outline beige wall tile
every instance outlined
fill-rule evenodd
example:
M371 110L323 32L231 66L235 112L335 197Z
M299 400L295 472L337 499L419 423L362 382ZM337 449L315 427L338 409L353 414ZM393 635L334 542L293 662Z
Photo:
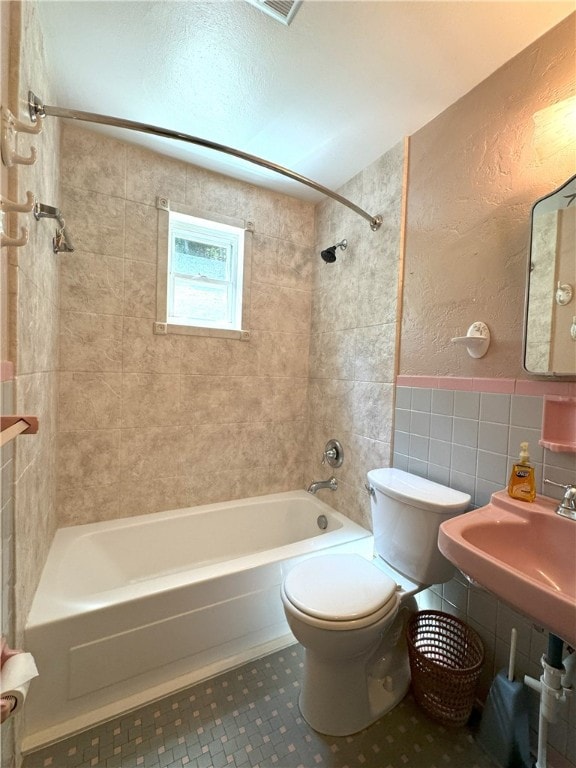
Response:
M255 282L266 284L279 284L278 263L278 254L281 243L278 239L256 232L253 237L252 258L252 266Z
M252 336L252 342L257 351L259 375L270 376L281 376L301 378L308 378L308 365L310 337L308 333L270 333L262 331L253 331Z
M58 484L60 488L83 486L111 485L119 481L119 456L120 430L83 430L85 431L61 432L58 437L58 465L63 468L59 475Z
M396 348L396 333L397 327L395 323L365 327L356 329L355 368L354 375L356 380L367 381L394 382L395 378Z
M263 495L272 492L267 468L254 468L232 469L224 467L218 471L217 478L212 470L204 471L199 467L186 478L188 505L193 506L214 503Z
M146 477L170 477L183 475L182 440L181 429L172 427L149 427L151 428L123 429L121 434L120 449L120 470L123 483L132 483L134 479Z
M76 250L73 260L62 256L61 344L63 420L85 429L80 420L84 407L91 409L90 426L97 426L99 412L105 408L105 386L121 382L120 421L122 438L115 448L120 473L106 483L109 494L118 487L121 503L116 507L106 495L106 515L131 515L189 503L203 503L214 498L214 471L227 472L227 483L218 486L218 499L266 493L276 488L301 487L302 437L306 413L314 206L172 160L122 142L126 165L126 194L96 177L97 158L110 147L98 133L76 136L71 155L88 145L94 157L75 175L72 161L64 164L67 199L84 214L93 197L97 202L96 222L114 228L109 252L97 244L96 226L82 238L105 255ZM249 295L256 296L256 315L249 321L250 341L197 336L153 334L152 322L156 319L156 277L157 223L156 196L195 205L202 216L211 211L256 222L256 256L247 275ZM74 468L71 480L66 462L59 463L62 486L81 488L88 519L97 514L97 504L90 501L90 469ZM281 439L287 455L301 456L287 463L294 471L271 465L270 446L285 424L289 427ZM65 520L80 519L72 510L69 498L61 494ZM116 406L110 408L102 424L119 425ZM248 314L254 309L250 299Z
M269 380L265 378L234 376L181 376L181 396L182 422L188 424L236 424L264 420L264 408L270 397Z
M125 245L124 254L126 258L135 261L143 261L156 264L157 258L158 218L158 211L156 207L127 200L125 210Z
M352 274L342 281L326 288L322 288L314 292L312 314L311 327L312 333L323 333L336 330L350 329L358 326L358 282L356 276Z
M126 148L124 143L83 128L77 125L64 122L62 126L61 147L61 173L69 185L83 190L121 198L125 198L126 184Z
M122 345L123 365L123 372L128 373L180 373L182 337L175 335L157 335L153 333L153 322L149 319L144 319L132 317L124 317Z
M14 444L14 478L17 483L27 471L32 464L36 464L37 470L42 470L34 482L52 482L54 467L53 460L56 423L57 377L54 371L48 370L19 375L16 382L14 403L12 413L28 413L38 417L40 427L36 435L23 436ZM32 478L34 474L28 474L28 479ZM47 477L42 477L45 471Z
M74 246L77 251L84 251L94 254L121 257L124 246L124 227L125 219L124 200L120 198L101 194L79 188L62 185L62 210L68 230L73 238Z
M122 317L118 315L106 315L78 312L61 312L59 328L60 333L59 342L60 361L59 365L60 371L120 371L122 367Z
M311 290L312 266L312 261L314 257L313 249L308 245L303 245L296 243L287 243L284 241L280 241L280 246L278 250L278 279L280 285L307 290Z
M62 254L60 275L61 285L60 297L61 307L64 311L89 312L100 314L122 314L124 281L123 280L124 263L122 259L77 250L72 254Z
M365 275L358 289L358 303L357 320L358 326L366 326L392 323L396 320L398 283L390 279L389 271L385 270L381 265L367 266Z
M144 262L126 260L124 271L124 315L128 317L144 317L156 320L156 265Z
M165 477L148 476L122 482L120 490L120 509L121 517L127 517L188 507L187 478L181 476Z
M293 332L307 332L310 325L311 303L311 294L307 291L257 284L253 283L251 295L251 323L253 329L258 330Z
M269 457L272 479L274 481L274 473L279 472L283 477L282 483L291 469L298 473L302 471L308 444L308 423L306 417L299 420L274 424L271 434ZM320 450L318 456L322 455Z
M310 483L305 473L305 463L302 461L292 460L280 465L271 465L268 474L268 483L266 493L280 493L294 490L295 489L305 489Z
M126 428L177 425L180 421L180 380L178 375L168 374L125 373L123 377L122 400L122 426Z
M182 337L182 349L181 372L186 375L201 374L239 376L246 375L256 375L259 371L259 347L254 334L251 334L250 340L246 342L234 339L203 337Z
M127 176L126 181L126 195L128 200L143 203L150 206L154 206L159 195L175 202L185 203L186 194L186 164L136 146L129 143L126 147Z
M385 442L390 442L393 419L393 384L365 382L356 382L354 387L353 406L354 431L366 437Z
M121 398L122 378L120 373L80 372L61 372L59 379L58 422L59 431L64 431L98 429L112 429L119 428L121 424Z
M13 320L17 341L16 350L16 368L19 374L25 374L53 369L57 356L57 314L54 302L54 298L47 294L42 287L33 282L22 269L17 269L17 309L16 316Z
M186 186L186 202L203 215L226 213L227 216L244 218L248 220L254 220L251 209L252 186L243 182L190 165L187 167Z
M331 437L338 438L339 434L354 430L353 408L354 398L354 381L346 380L320 379L309 379L309 417L311 426L320 423L327 431L326 441Z
M59 526L64 527L116 519L123 516L121 505L121 483L99 484L85 487L77 486L58 488L56 499Z
M342 330L311 335L310 341L311 361L310 375L315 378L354 379L355 366L356 330Z
M192 427L184 430L184 474L192 476L199 472L213 472L213 482L219 482L218 470L240 470L268 467L270 432L269 426L265 424L207 424Z
M310 291L311 287L313 250L309 245L294 244L289 240L272 237L256 232L253 241L252 262L256 282L276 285Z
M335 437L342 442L345 458L343 468L334 471L341 485L336 493L323 492L325 501L362 524L370 527L370 507L363 487L367 469L389 464L396 348L394 331L397 311L400 259L400 226L404 149L400 144L351 180L338 191L375 213L383 211L385 220L379 231L373 233L362 220L328 200L317 206L315 254L345 237L348 242L347 250L339 252L336 263L326 266L317 256L312 262L314 294L311 325L309 403L309 438L307 479L320 477L319 458L328 439Z
M24 626L56 526L55 491L56 452L54 448L57 398L56 378L58 322L57 314L59 257L52 252L53 221L35 221L31 215L19 214L19 225L28 227L30 234L29 242L12 254L8 277L10 300L8 306L2 301L8 328L8 340L2 332L3 358L14 362L17 375L14 384L14 412L39 415L40 429L37 435L21 436L14 443L15 484L12 488L13 558L3 560L3 583L9 569L13 569L9 590L14 609L7 623L1 627L12 639L14 647L22 647ZM5 72L6 55L2 56L2 75L3 95L8 89L12 101L9 105L18 119L29 122L24 95L31 83L48 103L55 103L36 3L7 3L2 10L3 41L10 39L3 52L10 51L9 73ZM10 199L23 200L25 190L31 190L39 201L60 207L60 127L55 120L48 129L35 136L18 135L18 151L25 156L32 145L37 149L37 161L30 166L16 165L1 175L10 182ZM22 721L14 717L17 745L20 740ZM5 507L3 511L3 524L9 523ZM10 14L9 27L4 25Z
M279 378L274 377L267 380L269 383L268 394L263 403L264 420L279 423L295 421L304 419L307 414L307 402L308 384L307 379Z

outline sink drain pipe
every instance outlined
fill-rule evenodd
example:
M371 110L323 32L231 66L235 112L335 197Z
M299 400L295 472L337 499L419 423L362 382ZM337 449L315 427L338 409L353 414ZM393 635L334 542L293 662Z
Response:
M572 690L576 672L576 654L573 649L569 649L568 655L562 660L563 641L553 634L549 634L547 653L542 656L541 661L543 672L539 680L528 676L523 677L525 684L540 694L537 761L534 768L547 768L547 746L548 724L556 722L560 705L565 703Z

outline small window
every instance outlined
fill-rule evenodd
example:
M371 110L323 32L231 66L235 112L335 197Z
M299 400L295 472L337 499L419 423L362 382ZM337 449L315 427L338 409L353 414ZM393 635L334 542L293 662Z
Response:
M218 221L189 213L185 206L171 206L166 198L158 198L159 219L158 238L158 322L166 328L155 332L239 336L246 324L246 283L249 273L249 240L246 235L251 233L251 225L240 220L221 217Z
M244 229L176 212L170 211L169 218L167 300L167 320L168 324L232 330L240 330L242 326L242 309L244 253Z

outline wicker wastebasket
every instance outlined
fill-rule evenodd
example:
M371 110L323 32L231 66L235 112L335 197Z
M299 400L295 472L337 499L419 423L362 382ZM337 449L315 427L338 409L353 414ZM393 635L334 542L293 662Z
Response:
M416 701L429 716L445 725L452 726L462 726L468 721L473 707L476 689L484 657L484 648L478 634L458 618L440 611L421 611L413 615L407 626L407 640L412 680L412 690Z

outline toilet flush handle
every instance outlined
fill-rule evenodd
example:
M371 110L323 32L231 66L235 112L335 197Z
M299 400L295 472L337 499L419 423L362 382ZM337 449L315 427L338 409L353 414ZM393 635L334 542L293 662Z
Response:
M371 486L365 482L364 487L365 489L370 496L371 498L375 499L376 495L375 489Z

